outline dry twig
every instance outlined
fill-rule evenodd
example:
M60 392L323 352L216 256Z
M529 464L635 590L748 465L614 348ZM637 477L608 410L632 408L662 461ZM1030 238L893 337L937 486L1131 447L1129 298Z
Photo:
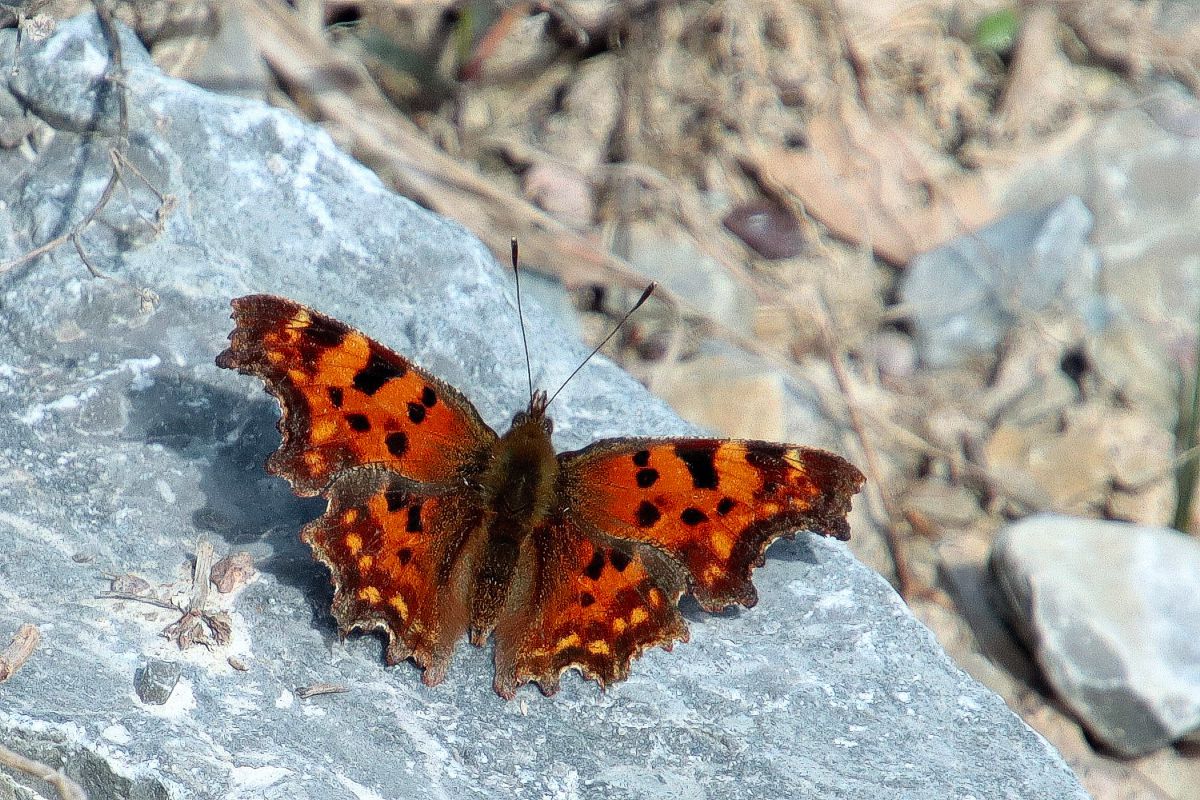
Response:
M202 538L197 545L189 602L182 617L163 630L163 635L176 642L180 649L186 649L194 644L202 644L206 646L227 644L231 634L231 623L228 615L223 612L210 612L206 610L210 588L212 568L215 556L212 544Z
M817 292L821 331L827 356L838 384L852 428L858 439L866 461L867 471L884 511L882 524L889 553L893 563L899 593L907 602L913 595L915 582L900 535L896 528L896 522L903 518L883 478L884 473L881 467L876 450L868 433L851 387L851 383L832 326L832 315L827 299L822 292Z
M310 685L295 688L296 695L303 699L308 699L316 696L330 694L345 693L350 690L343 685L326 683L318 683Z
M9 645L0 653L0 684L16 673L31 656L40 641L40 633L34 625L28 624L23 624L19 628Z

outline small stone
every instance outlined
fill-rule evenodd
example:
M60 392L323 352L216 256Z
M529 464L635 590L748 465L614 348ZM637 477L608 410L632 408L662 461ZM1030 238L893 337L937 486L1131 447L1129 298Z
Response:
M976 493L962 486L952 486L937 480L926 480L917 484L905 495L905 511L914 511L944 528L951 530L965 528L978 519L982 512L979 499Z
M1178 411L1178 378L1181 364L1172 362L1156 340L1154 333L1145 326L1125 319L1106 326L1104 330L1086 340L1086 357L1100 380L1123 397L1131 407L1144 411L1164 429L1171 427Z
M1054 515L1038 515L1009 526L997 538L990 557L991 568L1016 627L1032 650L1047 680L1095 737L1123 756L1136 756L1153 751L1200 728L1200 542L1173 530Z
M911 378L915 374L918 360L914 344L911 337L894 330L884 330L875 334L868 340L866 350L881 378L893 381Z
M129 573L110 577L110 592L123 595L138 596L149 595L153 592L150 583L142 577Z
M1019 211L981 230L956 239L913 260L901 281L900 295L915 331L917 347L924 362L934 366L955 365L975 353L991 353L1015 323L1062 300L1077 307L1093 294L1099 258L1086 239L1094 221L1091 213L1078 197L1070 197L1056 205L1036 211Z
M220 593L228 593L248 582L255 576L256 572L251 555L245 551L237 551L226 556L215 563L211 570L210 577L212 582Z
M1111 479L1110 456L1104 431L1105 419L1109 409L1097 404L1070 410L1065 431L1059 431L1053 423L1017 425L1003 422L986 443L985 457L988 468L1006 477L1019 486L1035 487L1045 501L1041 508L1069 509L1080 513L1100 507L1108 493Z
M1152 419L1135 411L1111 411L1106 417L1104 425L1110 456L1110 463L1114 480L1121 487L1135 488L1161 480L1171 480L1174 472L1173 457L1174 438L1171 433L1155 424Z
M1116 488L1108 499L1105 511L1107 517L1140 525L1153 526L1165 526L1172 521L1176 503L1176 489L1173 478L1169 477L1136 491L1127 491Z
M687 300L694 308L701 309L711 318L736 331L749 333L756 301L752 293L737 281L715 260L699 251L681 232L662 228L654 223L638 221L624 226L617 235L625 240L624 248L632 262L644 276L659 282Z
M621 92L620 60L613 54L604 54L578 62L571 73L571 80L564 88L559 106L561 110L544 120L540 140L546 152L570 164L584 176L592 176L595 169L606 162L614 130L620 119L625 102Z
M543 162L532 165L522 176L525 197L563 223L573 228L582 229L591 224L595 213L595 204L591 188L581 174L570 168L553 162Z
M254 35L247 28L245 16L230 9L218 16L215 35L198 48L188 37L162 37L161 45L173 45L178 49L192 48L191 54L179 56L177 62L186 65L188 80L194 84L245 97L264 99L271 85L270 71L260 49L254 45ZM155 59L161 64L165 55L160 48L156 48Z
M762 200L740 205L728 213L723 220L724 226L765 259L780 260L800 255L805 249L805 242L795 217L785 209L770 201Z
M156 659L149 659L145 666L135 671L134 684L137 695L144 703L154 705L163 705L168 701L181 675L181 665L176 662L169 662Z

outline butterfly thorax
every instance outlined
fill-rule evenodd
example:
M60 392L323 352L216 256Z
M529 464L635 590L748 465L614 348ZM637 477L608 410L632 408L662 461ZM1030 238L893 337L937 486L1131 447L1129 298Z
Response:
M557 477L558 465L551 441L550 422L546 417L525 413L517 415L511 428L493 444L490 462L482 478L487 507L495 514L494 527L506 528L514 524L527 530L544 518L552 501L552 491Z
M512 587L523 544L551 511L558 474L558 464L551 440L551 423L544 413L544 404L538 405L535 400L528 411L517 414L510 429L493 444L490 458L481 480L485 513L486 540L476 576L471 601L471 640L480 645L493 628Z

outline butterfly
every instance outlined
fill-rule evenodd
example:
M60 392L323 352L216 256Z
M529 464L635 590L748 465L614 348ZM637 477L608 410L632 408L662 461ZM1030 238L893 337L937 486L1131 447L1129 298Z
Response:
M546 696L558 691L562 673L573 668L603 686L628 676L633 659L656 644L667 650L689 635L677 603L688 592L708 611L757 603L751 574L772 542L803 528L846 540L851 499L865 481L859 470L836 454L812 448L758 441L694 438L613 438L571 452L555 453L546 392L536 391L502 436L490 428L462 392L344 323L280 296L252 295L232 300L234 330L216 365L261 378L280 404L282 444L267 460L267 470L288 480L297 495L326 497L327 511L302 529L301 537L330 571L334 588L332 611L340 633L380 630L388 637L385 660L391 666L411 657L429 686L442 682L458 640L466 634L477 647L494 638L494 690L510 700L521 685L534 681Z

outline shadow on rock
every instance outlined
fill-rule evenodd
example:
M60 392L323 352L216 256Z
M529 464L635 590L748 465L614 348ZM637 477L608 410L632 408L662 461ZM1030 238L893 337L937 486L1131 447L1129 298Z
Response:
M324 500L295 497L284 480L268 474L263 467L267 458L279 444L277 404L267 398L251 401L180 374L159 375L147 390L130 392L129 436L172 450L206 467L202 467L199 488L207 502L191 516L196 529L215 534L233 546L265 544L269 554L256 560L256 566L284 583L301 589L308 596L325 591L329 580L297 535L301 528L324 511Z
M768 559L774 559L789 562L802 562L806 564L816 566L819 562L812 548L811 539L808 534L800 533L793 539L778 539L768 549L766 555Z

